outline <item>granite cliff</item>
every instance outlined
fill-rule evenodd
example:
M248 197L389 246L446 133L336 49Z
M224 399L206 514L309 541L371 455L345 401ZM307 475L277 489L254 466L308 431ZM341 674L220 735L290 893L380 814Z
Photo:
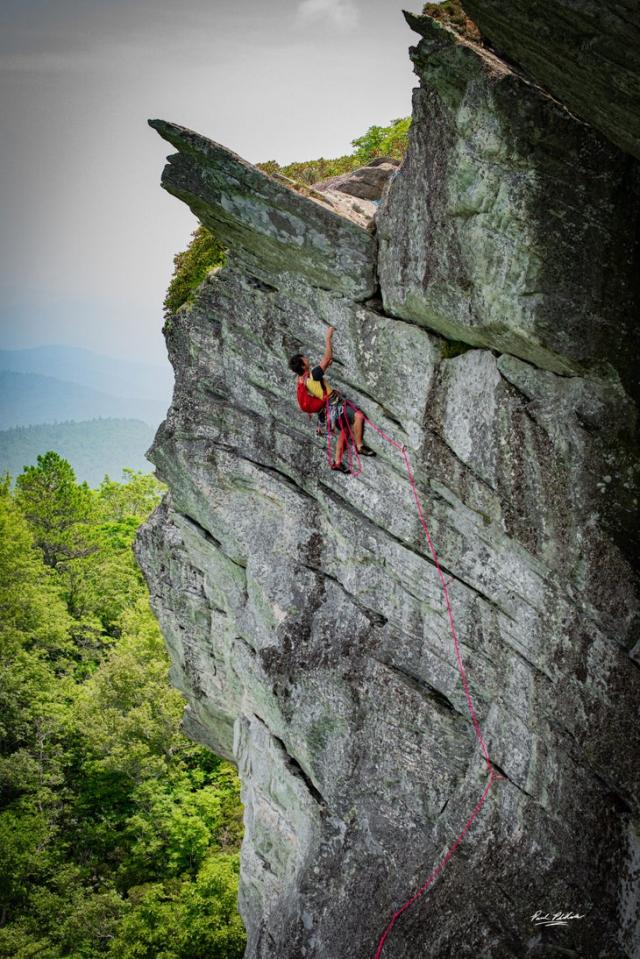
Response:
M287 357L298 350L316 358L328 324L337 328L332 379L387 433L408 448L420 497L448 586L473 702L493 764L500 773L471 829L434 885L400 918L384 947L384 959L431 957L637 957L640 953L640 765L636 745L640 676L638 561L638 163L518 67L425 17L406 16L421 38L411 54L417 76L409 150L400 168L387 170L379 205L338 181L296 190L193 131L159 119L149 122L174 148L161 180L229 248L227 262L203 281L194 304L180 308L164 327L176 379L172 404L148 454L170 491L138 535L136 549L172 659L171 680L186 695L185 730L239 766L246 815L239 905L248 933L247 959L369 959L392 912L422 884L478 801L488 779L460 679L441 587L398 453L369 430L366 440L379 451L357 479L328 471L322 439L297 407ZM535 910L579 914L565 925L546 927L531 922Z

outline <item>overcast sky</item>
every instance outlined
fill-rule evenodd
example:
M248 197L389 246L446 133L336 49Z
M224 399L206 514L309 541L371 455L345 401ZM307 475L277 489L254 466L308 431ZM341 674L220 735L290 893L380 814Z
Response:
M172 271L172 256L185 246L197 222L186 206L160 189L159 180L167 153L175 152L145 121L155 116L186 125L222 143L252 162L273 158L281 162L350 153L350 141L370 127L410 113L410 92L415 83L407 48L417 42L400 11L423 7L398 0L52 0L2 0L0 7L0 167L2 206L0 253L0 348L14 348L62 342L135 359L166 360L162 328L162 299Z

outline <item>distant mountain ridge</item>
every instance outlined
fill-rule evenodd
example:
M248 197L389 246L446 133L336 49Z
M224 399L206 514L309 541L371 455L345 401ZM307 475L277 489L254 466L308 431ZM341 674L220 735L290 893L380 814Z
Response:
M140 420L130 419L104 418L78 422L48 423L0 431L0 475L8 471L14 482L25 466L36 464L38 454L53 450L57 452L71 463L79 481L86 480L92 488L98 486L107 472L112 479L120 479L123 467L128 467L146 472L152 472L153 468L144 455L153 440L154 428Z
M85 420L98 417L109 418L130 418L142 420L155 427L163 418L170 399L170 392L166 397L150 398L131 396L119 396L74 382L62 380L46 375L8 371L0 371L0 429L72 420Z
M170 399L173 380L173 373L169 364L151 364L108 356L84 348L53 344L26 349L0 349L0 370L26 374L36 374L70 382L119 397L160 400L167 408Z

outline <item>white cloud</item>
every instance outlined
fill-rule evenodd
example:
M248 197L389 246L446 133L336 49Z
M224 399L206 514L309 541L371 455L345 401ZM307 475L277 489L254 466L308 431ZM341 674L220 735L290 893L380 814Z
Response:
M354 0L301 0L297 13L298 21L303 24L307 24L320 21L329 22L339 29L345 31L353 29L357 26L359 19L359 12Z

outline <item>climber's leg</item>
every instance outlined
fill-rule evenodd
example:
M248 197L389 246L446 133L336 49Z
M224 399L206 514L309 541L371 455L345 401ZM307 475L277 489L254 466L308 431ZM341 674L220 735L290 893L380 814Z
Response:
M336 451L334 463L341 464L344 453L346 441L343 420L343 405L339 400L329 404L329 415L331 432L337 433Z
M339 431L336 444L336 448L335 463L338 465L342 463L343 458L345 449L346 437L344 427Z
M356 410L354 417L354 424L353 429L356 445L359 451L363 443L364 417L360 410Z
M364 432L364 415L360 410L352 411L350 407L350 412L353 413L353 429L355 442L358 453L365 456L376 456L376 452L366 445L363 440Z

